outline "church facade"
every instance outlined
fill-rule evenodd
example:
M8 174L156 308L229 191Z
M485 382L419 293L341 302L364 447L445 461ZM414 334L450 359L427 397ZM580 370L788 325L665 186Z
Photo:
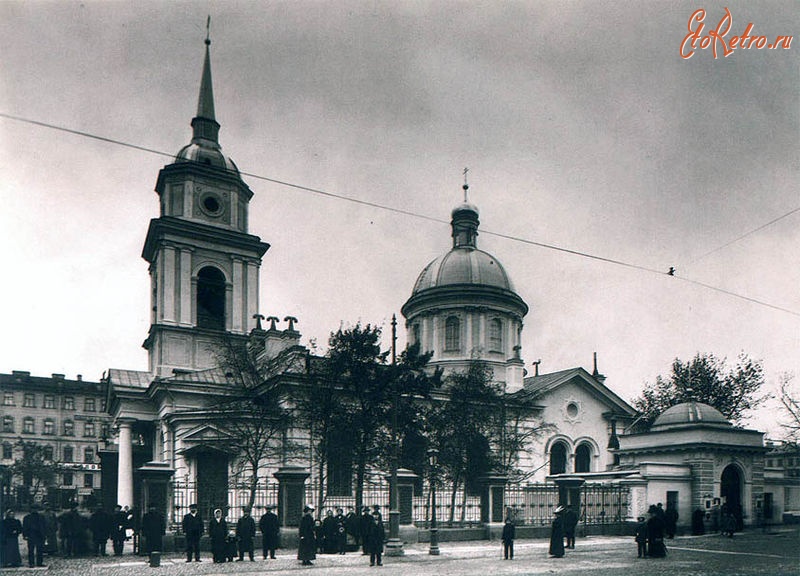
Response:
M215 117L209 48L207 40L197 111L192 123L192 139L158 175L156 185L161 215L151 221L141 256L148 262L151 281L151 326L144 344L150 360L146 371L110 369L104 381L107 406L117 431L115 446L101 454L106 502L140 508L155 506L171 518L190 503L198 503L204 512L229 502L240 486L236 485L237 455L224 451L224 432L208 418L209 410L232 387L232 375L220 366L218 350L221 338L254 344L268 380L291 386L314 386L313 365L321 360L304 347L291 317L285 330L277 329L277 318L269 318L266 330L259 314L259 281L262 259L270 246L248 232L249 202L253 194L219 143L219 125ZM467 199L464 185L465 200L452 211L452 247L423 268L402 311L409 340L432 354L430 367L448 372L465 370L475 358L485 363L508 396L523 395L536 401L529 426L549 425L521 451L518 466L525 471L527 484L568 486L567 496L580 506L580 486L592 484L620 488L621 520L635 518L646 505L661 501L679 508L682 523L709 498L736 498L750 524L764 495L762 436L750 431L735 432L720 424L701 447L683 440L686 432L668 428L641 435L625 433L637 412L607 385L595 362L592 373L579 367L548 374L527 374L521 348L522 323L530 308L515 290L509 273L497 258L478 248L479 212ZM289 454L266 466L263 483L277 486L264 497L279 506L285 526L296 520L298 503L312 496L304 481L318 474L312 449L304 455ZM728 472L719 454L732 459L737 475ZM292 436L302 442L306 431L292 430ZM378 479L388 471L374 471ZM514 504L503 500L500 508Z

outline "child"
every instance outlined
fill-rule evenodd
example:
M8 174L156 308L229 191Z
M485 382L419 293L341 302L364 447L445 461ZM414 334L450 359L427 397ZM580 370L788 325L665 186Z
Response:
M638 523L636 529L635 538L638 548L638 557L642 558L646 557L647 524L644 516L640 516L636 519Z
M513 547L515 536L515 526L512 521L510 516L506 518L501 538L503 543L504 559L506 560L513 559L514 554Z

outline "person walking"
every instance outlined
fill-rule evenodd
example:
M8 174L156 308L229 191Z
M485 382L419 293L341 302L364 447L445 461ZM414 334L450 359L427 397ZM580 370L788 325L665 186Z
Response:
M637 519L637 523L635 535L635 541L637 544L637 558L645 558L647 555L647 548L646 544L647 540L647 523L644 516L639 516Z
M564 527L566 539L566 548L571 549L575 549L575 537L576 529L579 519L578 513L569 504L564 512Z
M211 540L212 557L213 563L224 563L226 560L226 542L228 535L228 529L227 522L223 516L222 510L218 508L214 510L213 516L209 522L208 532Z
M94 556L106 556L106 546L111 533L113 517L99 505L89 518L89 526L92 533L93 547Z
M664 522L658 509L657 506L651 505L648 510L649 517L647 521L647 556L653 558L660 558L666 556L666 548L664 542Z
M163 551L163 535L165 534L166 526L163 515L152 505L148 511L143 515L141 525L141 532L144 542L144 552L148 554L155 551Z
M504 525L501 538L503 544L504 560L513 560L514 554L515 526L510 516L507 516Z
M558 506L554 512L554 519L552 523L549 549L549 553L551 557L559 558L563 557L565 552L564 547L564 522L563 518L564 506Z
M112 527L110 536L111 536L113 552L115 556L121 556L123 553L126 536L125 530L127 523L127 515L123 510L121 505L117 504L112 514Z
M44 545L46 534L46 527L44 518L39 512L39 504L32 504L30 513L23 518L22 529L23 539L27 540L28 554L28 563L31 568L35 566L40 567L44 567L43 560Z
M20 567L22 562L19 547L19 536L22 532L22 524L15 516L13 510L8 508L2 521L2 539L0 551L2 555L2 562L0 562L0 566L5 567Z
M256 532L255 520L250 516L250 509L247 507L242 507L243 515L238 521L236 527L236 535L238 543L238 561L244 561L244 553L247 553L250 561L254 561L254 540Z
M203 533L204 525L196 504L191 504L189 508L190 512L184 515L182 522L182 527L186 540L186 563L191 562L193 555L196 562L201 562L200 555L200 540Z
M275 553L279 546L280 534L279 520L277 514L274 513L275 505L268 505L266 513L259 519L259 528L262 534L263 559L276 559Z
M312 565L312 560L316 560L316 546L313 514L314 508L310 506L306 506L303 511L303 515L300 522L299 529L299 535L298 558L304 566Z
M369 528L367 536L367 543L370 556L370 566L382 566L382 556L385 537L385 529L383 525L380 513L375 510L372 515L372 523Z

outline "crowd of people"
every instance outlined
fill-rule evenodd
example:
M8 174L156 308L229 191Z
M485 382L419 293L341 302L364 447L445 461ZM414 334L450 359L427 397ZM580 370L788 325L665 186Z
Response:
M27 542L29 567L44 566L44 555L71 557L86 555L108 556L107 543L111 540L113 555L123 555L125 541L134 539L135 512L128 507L116 506L112 512L99 506L88 515L80 513L75 503L58 515L49 507L34 504L20 522L13 510L6 510L2 522L2 542L0 546L3 567L17 567L23 565L19 548L19 536ZM161 547L161 539L166 527L162 516L152 510L142 517L141 533L150 546Z

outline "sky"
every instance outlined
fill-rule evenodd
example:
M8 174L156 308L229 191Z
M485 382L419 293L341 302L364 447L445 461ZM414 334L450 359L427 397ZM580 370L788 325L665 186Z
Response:
M323 352L330 332L358 322L382 325L388 348L391 314L398 315L424 265L451 248L449 211L462 200L463 169L468 166L469 200L480 208L479 247L500 259L530 310L524 322L522 355L530 372L537 359L542 373L582 366L591 372L593 352L611 390L630 401L678 359L709 352L733 365L741 352L764 363L767 393L776 391L783 373L800 374L800 197L800 65L800 11L795 0L703 2L542 1L274 2L60 2L0 0L0 247L4 263L0 293L0 372L61 373L97 381L108 368L147 369L143 345L149 326L149 275L141 253L149 221L158 216L157 173L190 140L202 69L207 15L211 15L211 61L221 145L243 172L270 179L243 177L255 194L250 205L250 231L272 245L262 261L260 307L264 315L297 316L304 343L315 341ZM728 41L751 26L749 36L794 36L789 49L737 49L725 57L719 40L694 51L684 37L703 23L700 39L720 25ZM779 437L777 402L771 401L749 424ZM165 153L157 154L26 122L22 118ZM279 182L320 190L332 195L315 194Z

